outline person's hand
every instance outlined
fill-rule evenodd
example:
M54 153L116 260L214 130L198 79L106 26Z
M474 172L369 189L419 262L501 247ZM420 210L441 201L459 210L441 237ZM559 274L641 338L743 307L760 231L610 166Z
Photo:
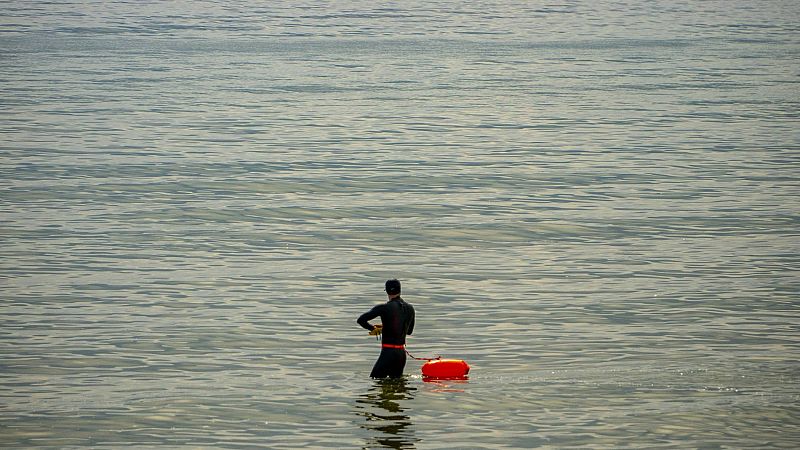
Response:
M381 334L382 332L382 325L374 325L374 328L369 333L370 336L377 336Z

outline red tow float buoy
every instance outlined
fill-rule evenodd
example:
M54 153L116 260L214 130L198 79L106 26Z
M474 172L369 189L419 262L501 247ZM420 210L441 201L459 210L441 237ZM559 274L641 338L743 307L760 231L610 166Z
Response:
M431 360L422 365L421 369L424 377L435 379L465 379L468 373L469 373L470 367L464 360L454 359L434 359L436 360Z

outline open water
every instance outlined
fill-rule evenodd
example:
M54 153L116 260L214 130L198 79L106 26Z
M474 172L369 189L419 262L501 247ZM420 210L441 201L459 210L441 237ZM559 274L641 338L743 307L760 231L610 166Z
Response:
M0 1L1 302L0 307L0 446L7 448L742 448L797 448L800 444L800 219L800 7L796 1L498 1L476 2ZM409 361L403 382L378 383L367 376L378 351L378 343L355 324L355 317L383 299L383 282L392 276L403 280L405 299L417 307L417 331L408 344L412 354L466 359L473 368L468 381L432 383L421 380L418 361Z

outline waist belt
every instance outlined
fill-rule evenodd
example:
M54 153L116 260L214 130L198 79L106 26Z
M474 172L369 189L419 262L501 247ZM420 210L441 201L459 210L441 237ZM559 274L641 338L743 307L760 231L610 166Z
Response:
M382 343L382 348L400 349L404 349L404 345L399 345Z

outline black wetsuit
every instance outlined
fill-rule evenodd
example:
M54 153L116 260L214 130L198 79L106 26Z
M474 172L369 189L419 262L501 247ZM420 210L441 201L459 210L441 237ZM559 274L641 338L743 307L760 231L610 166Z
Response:
M382 347L380 355L373 368L370 377L377 378L389 377L396 378L401 377L406 361L406 354L404 348L400 347L405 345L406 335L412 335L415 321L415 313L414 308L400 297L396 297L383 304L377 305L357 319L358 324L370 331L375 327L367 322L379 316L382 322L382 345L388 345L399 346L396 348Z

